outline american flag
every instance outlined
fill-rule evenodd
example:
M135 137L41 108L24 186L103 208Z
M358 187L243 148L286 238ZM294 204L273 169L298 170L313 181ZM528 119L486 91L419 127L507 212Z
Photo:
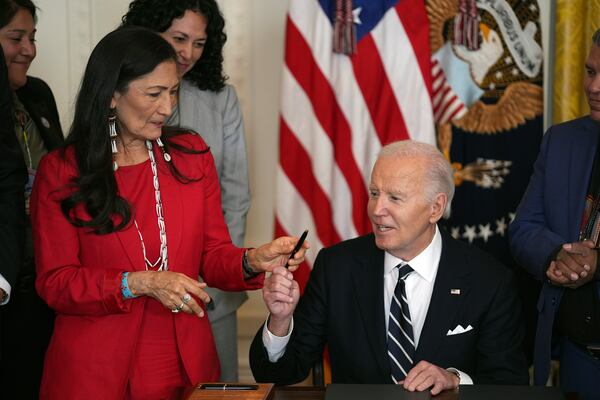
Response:
M412 139L435 145L435 136L432 103L432 86L428 23L424 0L290 0L286 31L285 61L282 77L282 100L280 120L280 155L277 176L276 235L299 235L305 229L310 229L309 240L312 246L307 256L308 268L312 265L320 248L372 231L367 214L367 189L371 169L382 145L401 139ZM334 22L341 6L347 7L356 32L356 53L352 55L334 53ZM303 265L295 275L302 288L310 270Z
M467 111L467 107L458 97L449 84L442 68L438 60L432 57L433 100L433 109L435 122L439 125L444 124L452 120L461 118Z

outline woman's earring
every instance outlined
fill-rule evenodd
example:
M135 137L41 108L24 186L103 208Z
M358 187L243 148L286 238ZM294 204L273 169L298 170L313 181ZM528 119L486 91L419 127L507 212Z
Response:
M171 157L169 153L164 149L164 145L159 137L158 139L157 137L156 142L160 149L166 162L170 162L171 161Z
M115 171L119 168L116 161L115 156L118 152L116 140L117 136L116 127L116 117L115 115L111 115L108 119L108 126L109 134L111 142L112 155L113 159L113 171Z

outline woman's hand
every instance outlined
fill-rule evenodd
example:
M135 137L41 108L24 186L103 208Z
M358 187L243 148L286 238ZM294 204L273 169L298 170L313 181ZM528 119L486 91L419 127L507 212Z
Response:
M250 267L257 272L262 272L271 271L279 266L284 267L287 263L289 271L295 271L301 262L303 262L306 251L310 246L306 240L302 246L294 256L290 260L290 256L299 239L296 237L279 237L271 242L263 245L255 249L248 250L247 256Z
M142 295L150 296L162 303L165 307L174 312L182 311L190 314L194 314L200 317L204 317L204 312L198 301L199 300L205 303L210 302L210 296L203 290L207 285L178 272L164 271L139 271L129 273L127 278L129 287L133 294L137 296Z

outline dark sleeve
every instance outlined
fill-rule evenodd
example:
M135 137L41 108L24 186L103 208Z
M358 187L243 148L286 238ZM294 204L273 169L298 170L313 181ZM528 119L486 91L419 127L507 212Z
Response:
M22 157L21 151L14 132L11 89L8 82L6 66L1 47L0 50L0 261L0 274L8 281L10 285L14 285L21 262L24 243L24 220L25 216L24 201L24 187L26 178L26 172Z
M552 145L553 129L551 127L544 136L538 157L534 165L534 171L526 191L521 200L516 212L516 217L509 227L509 240L511 252L516 261L521 265L537 280L545 281L546 277L545 273L556 248L566 242L561 236L550 229L547 219L547 211L545 207L545 201L547 164L552 162L549 158L550 148L559 145Z
M61 146L64 142L64 138L59 115L55 99L53 93L47 83L41 79L28 75L26 84L15 92L35 123L48 151L51 151Z
M315 362L321 357L326 340L326 323L327 319L325 265L324 258L321 251L316 260L305 290L294 313L294 328L284 355L274 364L269 361L267 352L262 343L262 325L251 344L250 353L250 365L254 376L257 382L273 382L279 385L287 385L300 382L306 378Z

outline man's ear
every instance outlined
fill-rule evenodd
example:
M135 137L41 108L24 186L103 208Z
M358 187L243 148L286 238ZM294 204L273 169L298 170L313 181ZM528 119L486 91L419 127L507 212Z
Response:
M434 224L438 222L442 217L446 208L448 200L446 193L438 193L435 197L431 205L430 223Z

